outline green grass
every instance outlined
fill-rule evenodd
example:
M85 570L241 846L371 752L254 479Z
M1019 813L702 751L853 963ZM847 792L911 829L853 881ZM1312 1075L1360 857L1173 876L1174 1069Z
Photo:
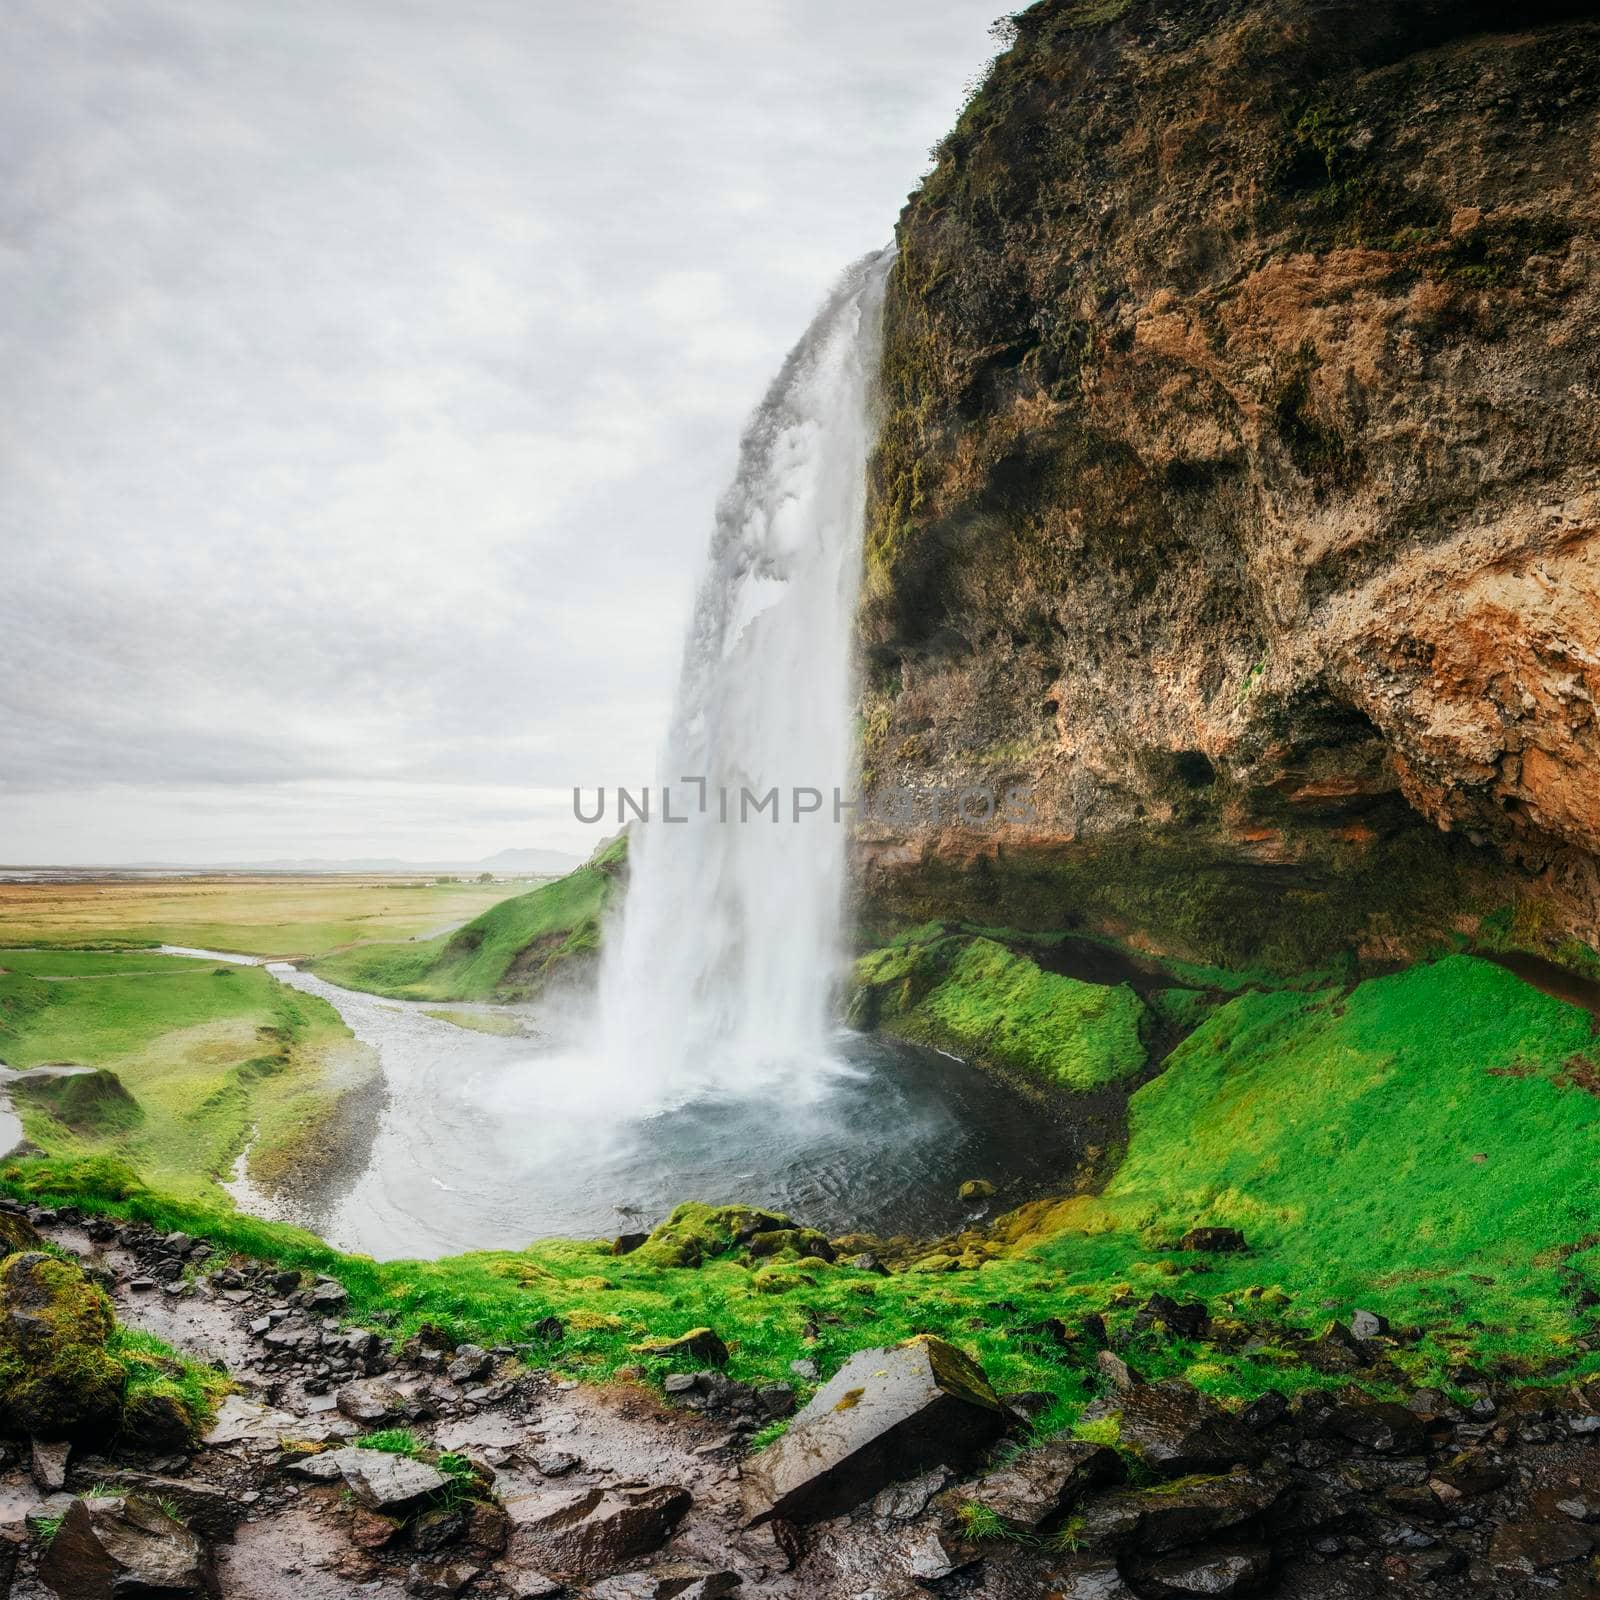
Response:
M132 1105L92 1078L72 1078L32 1087L15 1098L28 1137L49 1155L68 1156L115 1152L163 1187L179 1192L211 1192L256 1128L251 1168L269 1179L275 1166L314 1153L333 1104L326 1084L330 1067L366 1060L335 1012L323 1001L285 987L263 969L158 955L145 950L112 953L0 951L0 1049L0 1060L19 1069L65 1061L113 1072Z
M1426 1333L1396 1355L1408 1383L1446 1383L1463 1364L1534 1378L1553 1367L1576 1376L1600 1365L1575 1342L1594 1319L1573 1309L1577 1288L1600 1282L1592 1222L1600 1210L1600 1102L1589 1090L1590 1018L1484 961L1458 955L1341 993L1249 992L1217 1008L1131 1101L1128 1155L1102 1194L1034 1204L1004 1220L997 1234L967 1234L942 1253L941 1270L908 1270L883 1277L815 1259L802 1232L771 1256L738 1244L738 1215L687 1206L642 1250L616 1258L605 1241L543 1241L522 1252L482 1252L438 1261L388 1262L341 1256L308 1234L151 1189L113 1162L13 1161L0 1170L0 1186L15 1194L69 1199L209 1237L222 1249L336 1275L351 1293L350 1320L405 1336L426 1324L485 1345L529 1343L541 1365L595 1381L629 1370L659 1379L674 1363L639 1346L708 1326L728 1341L730 1376L754 1383L788 1379L790 1361L806 1355L828 1373L856 1349L934 1332L978 1359L1000 1391L1043 1390L1054 1398L1040 1431L1071 1424L1100 1386L1092 1348L1058 1344L1034 1331L1043 1320L1103 1312L1114 1331L1129 1329L1134 1308L1153 1291L1206 1301L1214 1316L1262 1343L1249 1352L1151 1333L1134 1334L1125 1354L1148 1377L1182 1376L1225 1398L1347 1383L1309 1365L1296 1337L1361 1304ZM1205 1223L1242 1227L1251 1253L1199 1258L1172 1248L1184 1231ZM560 1338L544 1339L533 1328L552 1314L564 1325Z
M936 927L922 929L857 961L856 982L868 999L856 1002L856 1016L898 1036L938 1046L980 1060L1026 1082L1068 1092L1089 1092L1137 1073L1147 1062L1140 1031L1146 1008L1130 987L1091 984L1045 972L1028 959L989 939L948 936Z
M106 1349L128 1372L123 1403L133 1409L143 1400L171 1398L179 1403L190 1418L197 1433L213 1420L218 1402L233 1387L225 1375L215 1369L192 1361L152 1334L119 1324L110 1335Z
M523 895L503 901L450 935L403 944L374 944L326 956L310 964L309 970L335 984L393 998L450 1001L512 1000L527 997L566 964L598 951L601 918L611 899L623 852L619 842L577 871Z

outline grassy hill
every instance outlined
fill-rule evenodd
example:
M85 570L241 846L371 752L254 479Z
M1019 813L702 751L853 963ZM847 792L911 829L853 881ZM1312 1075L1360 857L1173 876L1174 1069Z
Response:
M607 845L577 871L525 894L500 902L455 931L426 940L366 945L325 956L307 965L310 972L340 986L393 998L450 1001L517 1000L535 993L555 972L591 955L598 947L602 917L618 887L627 854L624 838Z

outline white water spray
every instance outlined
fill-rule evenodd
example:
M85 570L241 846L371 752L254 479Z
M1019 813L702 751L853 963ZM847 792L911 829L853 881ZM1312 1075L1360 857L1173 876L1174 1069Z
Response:
M609 1063L661 1104L708 1092L744 1092L791 1074L801 1083L824 1061L841 954L848 820L836 821L833 794L854 795L852 648L884 285L893 252L886 249L848 271L786 362L744 434L736 477L719 505L706 574L701 584L650 821L633 832L629 889L620 925L609 932L600 985L601 1050ZM743 805L744 790L759 799L776 788L778 815ZM795 792L818 791L821 809L796 817ZM669 786L676 823L661 819L659 786Z

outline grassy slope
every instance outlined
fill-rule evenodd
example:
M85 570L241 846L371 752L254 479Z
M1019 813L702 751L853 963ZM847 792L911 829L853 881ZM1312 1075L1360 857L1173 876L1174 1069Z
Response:
M922 929L859 960L855 979L867 998L857 1015L896 1035L978 1058L1022 1080L1074 1092L1088 1092L1136 1074L1147 1062L1140 1031L1146 1007L1129 987L1096 985L1041 971L1033 962L987 939L945 935L938 929Z
M56 884L0 884L0 938L12 946L109 942L140 944L164 943L269 956L305 956L359 940L406 938L468 919L518 891L516 884L448 884L323 876L304 878L247 878L123 881Z
M713 1255L698 1269L662 1267L660 1250L613 1258L604 1243L544 1242L523 1253L486 1253L433 1262L380 1263L339 1256L302 1233L153 1196L118 1172L11 1162L0 1176L14 1189L101 1196L111 1205L248 1251L337 1272L353 1292L353 1315L404 1330L430 1320L486 1343L532 1339L533 1324L553 1311L568 1330L547 1358L560 1369L595 1378L636 1363L657 1374L666 1366L629 1348L648 1335L672 1335L708 1323L731 1343L735 1376L776 1379L803 1353L829 1369L853 1349L927 1331L944 1333L979 1358L1002 1389L1042 1389L1057 1397L1050 1423L1068 1422L1096 1390L1092 1351L1054 1348L1027 1333L1041 1318L1101 1311L1120 1288L1207 1300L1215 1314L1258 1326L1266 1345L1250 1354L1140 1336L1129 1352L1149 1377L1183 1374L1219 1393L1238 1395L1347 1381L1311 1371L1282 1340L1283 1322L1314 1329L1358 1303L1428 1328L1428 1338L1402 1356L1417 1380L1442 1381L1463 1362L1505 1360L1532 1374L1553 1359L1581 1372L1597 1364L1573 1347L1575 1287L1596 1281L1594 1253L1583 1249L1596 1209L1600 1103L1568 1074L1590 1044L1589 1018L1482 961L1455 957L1338 995L1250 994L1228 1003L1175 1052L1166 1073L1135 1095L1128 1159L1104 1195L1031 1208L1010 1220L1010 1243L966 1241L970 1271L914 1269L883 1279L840 1265ZM1186 1228L1205 1221L1242 1224L1256 1249L1249 1255L1196 1259L1169 1248ZM1112 1328L1127 1324L1132 1307L1109 1312Z
M142 1118L73 1131L48 1113L43 1102L17 1097L28 1137L50 1154L67 1155L112 1151L130 1160L154 1182L180 1193L205 1193L243 1147L253 1125L259 1130L251 1161L268 1169L277 1156L300 1150L323 1123L331 1105L325 1070L333 1058L355 1048L339 1018L324 1002L283 987L264 970L132 951L121 953L0 951L0 1060L17 1069L60 1061L111 1069L137 1102Z
M331 983L394 998L449 1001L521 998L536 989L542 979L565 962L598 949L600 920L611 895L616 854L613 850L559 880L500 903L449 935L405 944L372 945L324 956L308 968Z

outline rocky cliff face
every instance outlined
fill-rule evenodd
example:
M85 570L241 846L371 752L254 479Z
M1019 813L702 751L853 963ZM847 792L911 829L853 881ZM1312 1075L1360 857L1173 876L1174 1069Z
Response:
M1042 927L1087 923L1181 952L1312 960L1344 942L1392 954L1513 900L1527 936L1600 938L1600 242L1600 25L1594 4L1493 5L1432 0L1046 0L1030 9L903 214L887 316L883 430L873 472L864 611L866 763L872 783L1034 785L1037 823L982 831L921 822L869 836L863 865L872 905L895 915L974 913Z

